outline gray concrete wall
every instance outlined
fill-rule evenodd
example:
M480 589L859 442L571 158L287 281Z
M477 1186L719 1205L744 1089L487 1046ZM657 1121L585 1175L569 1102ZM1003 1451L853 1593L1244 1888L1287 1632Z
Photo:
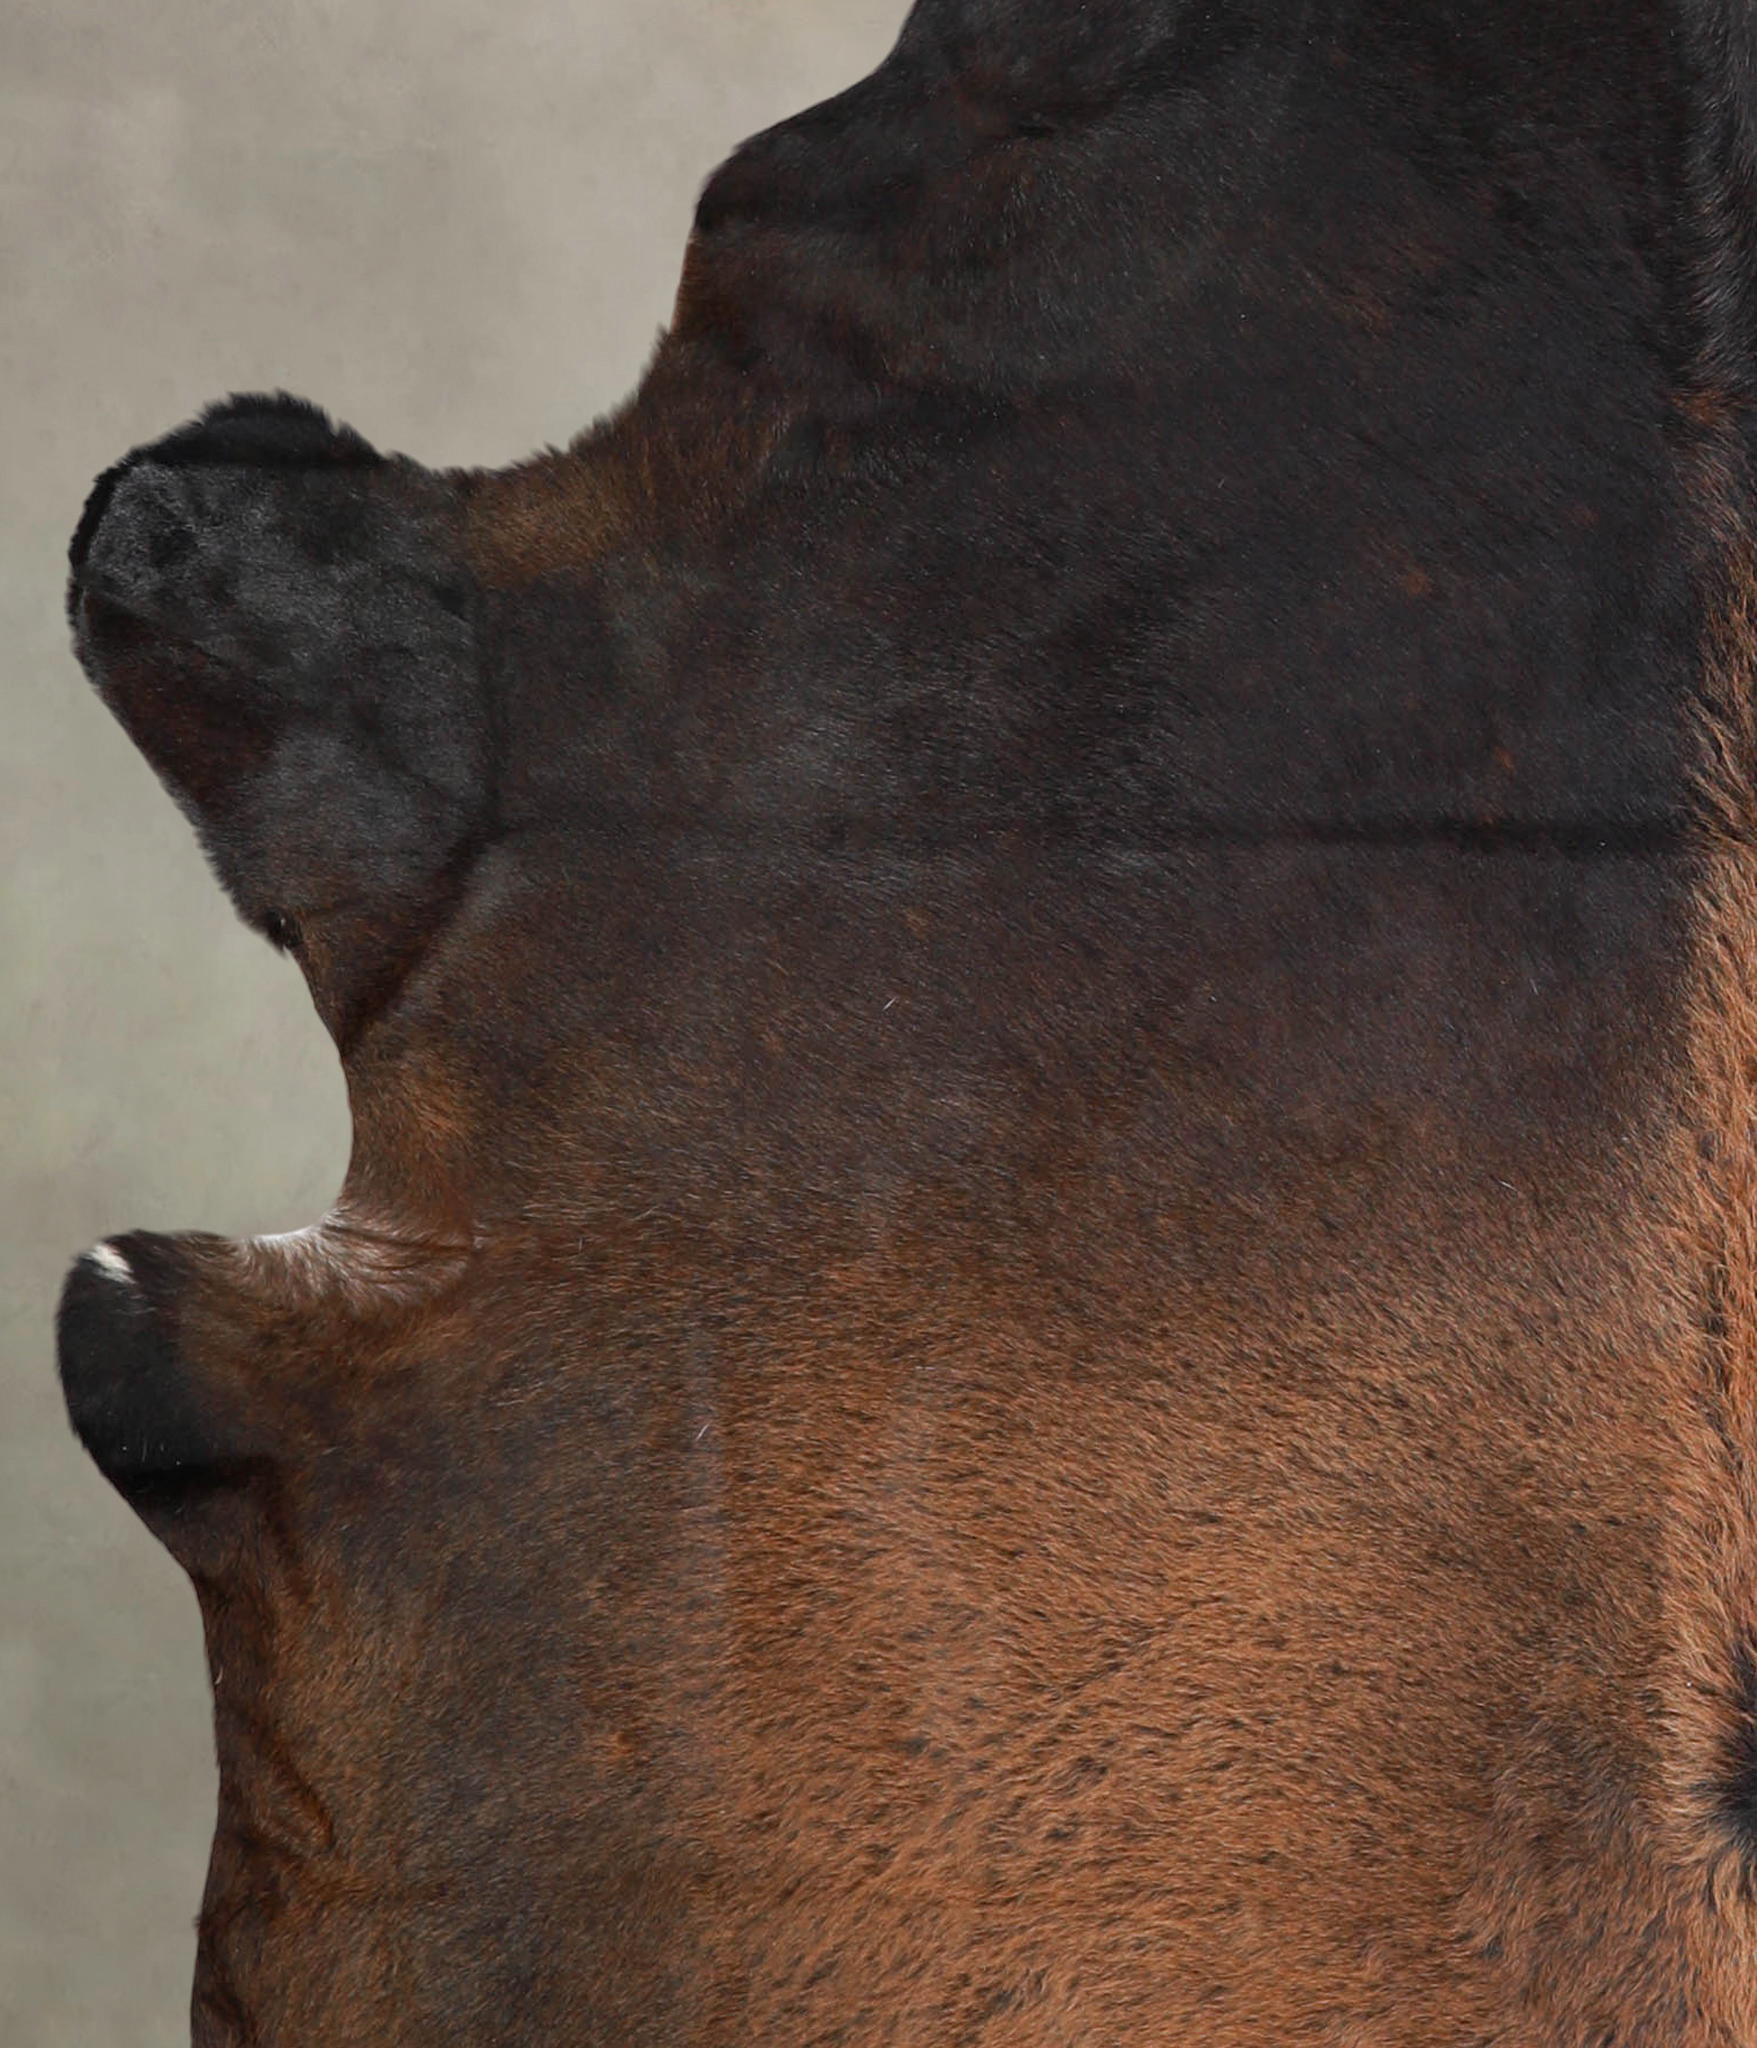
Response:
M630 387L669 308L696 188L739 138L849 83L880 58L900 23L904 0L89 0L4 0L0 7L0 1395L0 2048L163 2048L188 2039L187 1986L214 1797L207 1697L194 1597L77 1451L54 1386L49 1317L67 1259L95 1237L127 1227L277 1230L315 1218L339 1185L348 1135L338 1069L295 971L234 922L179 816L87 690L68 653L60 609L65 545L93 474L227 391L283 387L316 399L378 443L436 463L499 463L568 436Z

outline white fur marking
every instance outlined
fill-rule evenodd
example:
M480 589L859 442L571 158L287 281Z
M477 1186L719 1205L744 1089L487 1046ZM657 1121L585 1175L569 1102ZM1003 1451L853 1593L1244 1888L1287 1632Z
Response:
M98 1269L114 1279L131 1284L135 1281L132 1269L125 1258L109 1243L99 1243L86 1254L88 1260Z

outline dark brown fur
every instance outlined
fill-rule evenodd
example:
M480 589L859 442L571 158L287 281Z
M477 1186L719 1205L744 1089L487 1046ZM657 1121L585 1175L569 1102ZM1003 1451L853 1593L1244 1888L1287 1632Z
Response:
M63 1377L81 1435L196 1582L213 1666L222 1797L196 1973L197 2044L1135 2044L1730 2048L1757 2035L1757 527L1752 34L1711 4L1262 6L925 0L875 77L744 148L705 193L671 331L630 406L568 450L494 476L430 476L285 401L235 401L103 479L76 544L71 609L90 673L191 815L244 914L298 953L347 1064L357 1146L338 1210L300 1241L127 1237L76 1265L62 1309Z

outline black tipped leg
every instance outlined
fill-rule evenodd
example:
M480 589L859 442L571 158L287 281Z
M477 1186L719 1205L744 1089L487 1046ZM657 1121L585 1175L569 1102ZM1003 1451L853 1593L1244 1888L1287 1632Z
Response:
M221 1462L223 1454L210 1419L200 1413L179 1360L165 1313L166 1282L172 1277L165 1242L141 1233L99 1245L75 1261L64 1284L57 1316L59 1374L72 1426L100 1469L127 1498L182 1476L196 1477Z

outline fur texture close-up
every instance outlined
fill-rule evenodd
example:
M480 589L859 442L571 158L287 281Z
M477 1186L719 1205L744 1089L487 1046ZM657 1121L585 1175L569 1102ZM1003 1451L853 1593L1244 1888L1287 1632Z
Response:
M219 1803L192 1967L195 2048L1074 2044L1757 2048L1757 252L1757 31L1735 0L918 1L876 69L737 147L701 189L665 328L631 396L565 444L504 467L415 462L277 385L234 393L103 469L74 532L65 603L89 683L183 813L241 919L295 961L346 1076L351 1157L323 1220L291 1234L107 1226L66 1276L57 1327L66 1412L93 1462L195 1588L210 1673Z

